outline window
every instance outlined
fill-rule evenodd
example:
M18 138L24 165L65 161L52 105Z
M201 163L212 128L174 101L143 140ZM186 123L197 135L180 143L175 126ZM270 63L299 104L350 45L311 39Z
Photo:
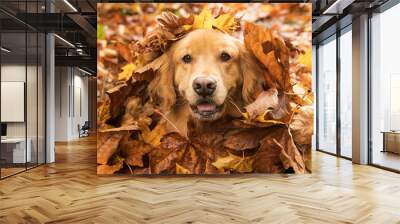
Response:
M336 153L336 83L336 37L334 36L328 39L326 43L319 45L318 52L318 73L317 77L318 81L318 106L317 110L318 114L318 149L324 151L332 153Z
M340 38L340 154L345 157L352 158L352 36L351 25L342 31Z
M370 159L373 164L397 170L400 170L400 102L399 98L400 94L400 69L398 52L400 52L400 45L397 43L400 38L400 34L397 29L393 29L393 27L398 27L398 21L400 21L400 5L397 5L379 14L375 14L371 19L371 80L370 117L371 123L370 127L372 145Z

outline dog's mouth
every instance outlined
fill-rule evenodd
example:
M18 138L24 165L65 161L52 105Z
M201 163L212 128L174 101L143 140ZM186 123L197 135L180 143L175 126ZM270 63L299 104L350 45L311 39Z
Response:
M208 119L212 119L216 114L222 110L223 106L224 105L217 105L213 100L209 99L201 99L197 101L196 104L192 105L191 106L192 111L197 114L200 115L201 118Z

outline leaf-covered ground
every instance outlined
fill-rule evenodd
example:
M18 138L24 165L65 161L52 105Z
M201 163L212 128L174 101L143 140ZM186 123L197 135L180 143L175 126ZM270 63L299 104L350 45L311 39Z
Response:
M134 174L199 174L258 173L302 173L311 171L310 160L311 136L313 132L313 94L311 90L311 4L286 4L236 3L188 4L176 3L142 4L104 3L98 5L98 146L97 158L98 174L129 173ZM164 112L155 106L149 98L147 87L156 75L160 65L160 58L169 46L189 32L196 29L217 29L243 40L247 49L252 52L264 67L263 75L266 85L265 89L253 97L257 100L243 108L236 108L242 112L242 119L220 119L212 129L198 133L191 122L188 123L188 134L186 138L177 132L167 133Z

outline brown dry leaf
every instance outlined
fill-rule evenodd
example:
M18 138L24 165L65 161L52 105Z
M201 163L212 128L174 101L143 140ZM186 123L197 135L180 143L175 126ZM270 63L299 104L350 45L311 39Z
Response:
M229 171L219 170L214 166L212 165L212 161L209 159L207 159L205 163L204 175L205 174L229 174Z
M193 24L194 20L194 16L192 15L186 18L184 17L179 17L176 15L168 11L164 12L162 12L161 15L157 16L156 19L159 24L163 29L167 30L172 33L173 33L177 36L178 36L184 32L186 30L182 27L184 26Z
M287 126L282 125L278 126L270 127L270 133L261 141L261 145L258 151L255 155L255 160L253 166L255 172L264 173L279 173L286 172L292 169L296 173L305 173L305 165L303 157L293 141L292 137Z
M106 100L108 101L103 102L99 107L98 105L97 112L97 122L98 128L102 128L105 124L107 120L111 118L110 111L110 101Z
M125 44L118 42L117 42L115 46L115 47L119 53L119 54L123 59L129 63L132 61L133 57L131 50L129 47L129 44Z
M314 111L312 106L304 106L299 109L295 114L290 125L291 132L293 136L293 139L295 143L303 145L307 145L311 143L311 140L313 132L313 122L314 122L313 118Z
M226 140L224 142L224 147L235 150L236 151L242 151L248 149L254 149L259 147L260 145L260 140L267 134L268 130L269 129L263 128L248 128L250 129L236 130L232 130L233 134L229 134L225 135Z
M128 83L122 83L106 91L110 99L110 113L112 116L112 118L118 117L118 116L122 115L123 111L123 105L127 96L131 93L132 86L127 84Z
M117 150L119 143L123 136L123 133L117 132L119 133L115 133L109 134L108 133L102 134L99 133L99 136L97 148L97 162L98 164L102 164L104 165L108 163L108 161L111 157Z
M136 43L134 47L134 52L135 50L137 54L152 53L159 54L166 51L172 42L178 39L178 37L174 35L174 33L160 27L157 27L148 34L140 41Z
M153 146L153 147L157 147L161 144L161 140L164 135L167 134L167 130L166 125L168 124L164 121L160 121L155 128L151 130L147 127L144 127L142 130L141 139L145 142Z
M111 165L103 164L105 165L98 165L97 168L97 174L113 174L118 171L123 167L123 164L124 160L122 158L118 157L117 156L114 160L114 163Z
M141 141L135 140L128 140L130 141L122 142L121 145L121 151L126 163L132 166L136 166L143 167L143 156L147 154L153 150L152 146Z
M231 154L230 154L226 157L224 157L220 158L211 164L214 166L219 170L222 171L235 171L241 173L245 173L252 172L253 170L253 166L254 158L253 156L247 157L242 157Z
M274 87L268 90L261 93L254 102L245 107L247 113L242 114L247 120L259 122L273 125L276 124L280 124L284 123L289 119L290 115L290 110L288 98L285 93L279 93Z
M189 145L186 150L182 158L179 162L179 165L180 163L182 167L185 167L190 174L201 174L203 170L203 165L202 167L203 162L200 157L200 151L198 151L191 145Z
M136 96L132 96L132 97L127 98L125 102L125 113L122 118L121 121L121 126L134 126L141 127L135 130L137 130L142 129L147 126L151 125L152 119L149 117L154 114L154 110L153 106L149 103L142 105L142 100L141 98Z
M178 174L192 174L192 172L190 172L190 170L182 166L177 163L176 164L176 169L175 173Z
M268 70L267 76L269 75L272 77L266 77L267 82L271 79L272 83L266 83L271 87L277 88L279 90L283 90L287 91L290 87L289 66L289 51L285 44L282 40L277 37L273 35L271 31L261 26L246 22L244 30L244 40L246 48L250 50L257 58Z
M145 73L147 71L158 71L161 66L162 65L168 62L168 56L166 54L162 54L162 55L155 59L151 62L145 65L145 66L140 67L134 71L136 72L134 73Z
M258 116L263 114L267 111L272 111L277 109L278 103L278 92L275 88L271 88L270 90L264 91L258 95L257 99L253 102L245 107L246 110L249 116L249 119L253 120L254 119Z
M313 94L311 90L299 83L300 84L295 84L293 87L293 93L296 95L292 97L292 100L300 106L311 105L313 104Z
M160 146L156 149L150 152L150 161L151 173L158 174L166 172L167 173L172 173L176 170L175 165L181 159L187 148L189 143L188 143L187 139L183 137L179 134L175 132L166 135L162 137Z

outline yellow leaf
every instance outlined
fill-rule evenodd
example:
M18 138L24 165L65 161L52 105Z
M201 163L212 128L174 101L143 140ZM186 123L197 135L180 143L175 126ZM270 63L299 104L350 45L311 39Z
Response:
M234 31L238 28L239 25L232 14L228 13L224 14L222 14L215 19L214 19L210 10L206 7L201 11L200 15L195 15L193 24L189 25L184 25L182 26L185 31L187 31L197 29L210 29L215 28L220 30L224 32L230 33Z
M284 124L286 123L276 120L269 120L271 119L266 120L265 117L267 113L273 111L269 109L267 109L263 114L259 115L255 118L255 120L262 123L277 124Z
M216 28L225 32L229 33L235 31L238 26L238 25L234 18L231 14L227 13L228 14L223 14L219 16L214 20L213 25Z
M299 62L305 66L308 70L311 70L312 64L312 51L313 50L309 49L304 53L306 54L301 54L299 57Z
M150 130L149 127L143 127L141 137L143 141L155 147L159 146L161 142L160 142L163 135L164 135L167 133L165 125L166 123L164 122L159 124L152 130Z
M194 21L192 25L192 29L211 29L213 24L213 19L211 11L206 7L205 7L200 14L195 16Z
M248 112L244 112L243 114L242 112L242 116L247 120L249 120L249 116Z
M191 172L186 168L182 166L177 163L176 164L176 174L191 174Z
M136 68L136 65L132 63L130 63L128 64L123 67L122 68L122 73L121 71L118 75L118 80L121 81L125 81L129 80L129 79L132 75L132 74Z
M301 105L309 105L313 104L313 95L311 90L307 88L303 85L300 83L298 83L293 86L293 91L297 96L298 94L298 100L296 100L297 103Z
M236 171L242 173L252 172L253 168L254 156L246 157L240 157L229 153L229 155L225 157L220 158L212 164L216 168L221 171L230 170Z

